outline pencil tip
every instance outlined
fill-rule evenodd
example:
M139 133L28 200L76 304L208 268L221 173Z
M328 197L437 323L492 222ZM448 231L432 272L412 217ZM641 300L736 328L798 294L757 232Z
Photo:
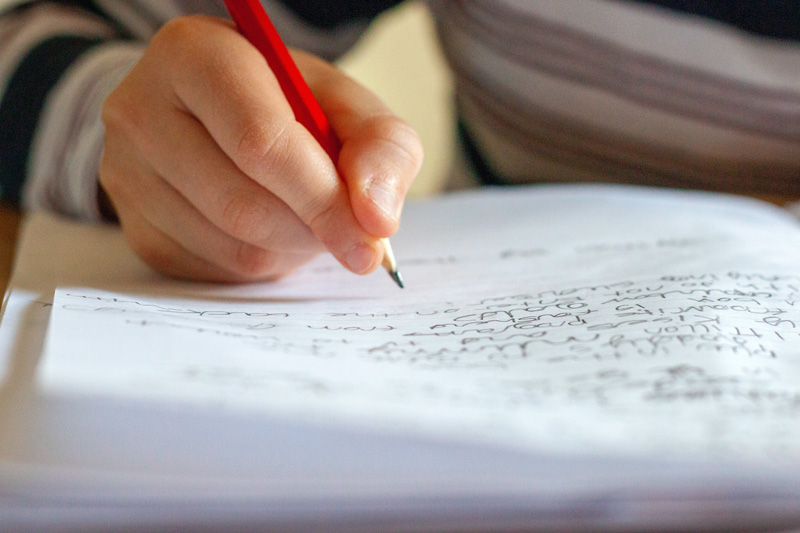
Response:
M404 286L402 278L398 270L390 270L389 273L391 277L395 282L401 289L405 287Z

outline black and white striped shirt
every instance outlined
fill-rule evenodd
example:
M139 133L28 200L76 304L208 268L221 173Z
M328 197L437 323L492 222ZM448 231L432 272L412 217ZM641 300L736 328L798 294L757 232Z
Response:
M722 0L429 0L442 45L454 73L460 128L472 173L485 183L604 181L768 194L800 195L800 0L765 2ZM150 37L170 18L194 12L226 17L222 0L0 0L0 182L3 198L31 208L48 208L86 219L97 219L97 169L104 133L99 117L101 102L137 60ZM262 0L288 43L331 59L337 57L355 41L372 18L397 2L392 0Z

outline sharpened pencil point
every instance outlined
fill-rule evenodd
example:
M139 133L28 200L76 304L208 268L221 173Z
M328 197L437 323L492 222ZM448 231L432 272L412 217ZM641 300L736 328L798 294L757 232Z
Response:
M397 264L390 244L388 239L381 239L384 246L384 257L381 265L386 269L390 276L400 288L405 288L402 279L397 268Z
M390 276L396 283L401 289L404 288L404 284L402 280L402 278L399 271L395 270L388 271Z

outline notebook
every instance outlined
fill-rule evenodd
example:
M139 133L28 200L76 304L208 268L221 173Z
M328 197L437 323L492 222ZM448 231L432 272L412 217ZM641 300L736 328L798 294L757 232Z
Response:
M0 523L50 530L191 528L195 530L548 531L787 530L800 524L800 224L777 207L750 199L709 193L604 185L489 188L414 201L405 209L400 232L391 240L407 287L400 291L382 271L358 278L324 255L282 281L238 286L188 283L162 278L140 263L115 227L84 225L40 213L27 217L0 328L0 364L4 384L0 401Z

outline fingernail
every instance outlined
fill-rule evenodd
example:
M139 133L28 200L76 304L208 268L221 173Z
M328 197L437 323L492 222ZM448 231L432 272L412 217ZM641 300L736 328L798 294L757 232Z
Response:
M367 272L373 264L375 260L377 252L374 248L364 243L360 243L353 247L345 256L345 261L350 270L358 274Z
M393 220L397 220L400 206L400 199L395 190L383 180L373 180L368 187L366 194L385 214Z

